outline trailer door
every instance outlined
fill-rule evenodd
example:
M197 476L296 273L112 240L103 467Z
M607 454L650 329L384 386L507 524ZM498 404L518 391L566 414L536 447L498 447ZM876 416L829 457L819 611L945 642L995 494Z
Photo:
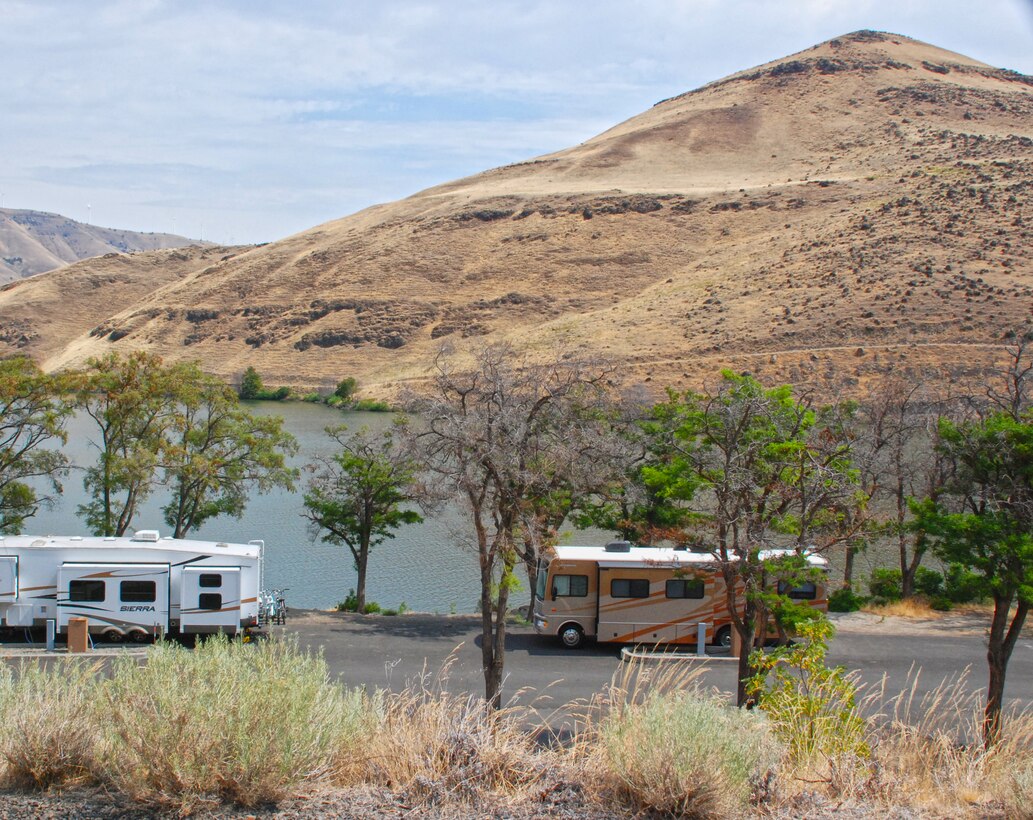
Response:
M0 603L10 603L15 601L18 596L18 562L19 560L17 556L4 556L0 558Z
M90 621L90 632L103 632L107 626L126 632L143 631L149 634L168 629L170 566L165 564L93 563L66 562L59 568L57 593L58 631L65 632L70 617L85 617Z
M183 633L225 632L232 634L239 630L241 618L241 567L205 567L187 566L182 569L180 627Z

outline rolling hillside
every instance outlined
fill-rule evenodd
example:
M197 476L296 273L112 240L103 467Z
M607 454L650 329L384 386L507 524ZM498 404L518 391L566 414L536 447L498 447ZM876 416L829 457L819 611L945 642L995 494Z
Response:
M114 252L121 253L188 246L194 242L184 237L160 233L144 233L99 227L78 222L60 215L30 210L0 209L0 283L15 280L55 269L69 263Z
M409 381L425 378L443 342L463 348L504 338L538 356L596 352L624 363L632 380L661 385L694 385L725 365L750 370L764 379L788 379L850 390L881 373L945 368L961 379L997 357L1007 332L1033 320L1033 80L899 35L858 31L663 102L579 146L442 185L258 248L162 252L97 259L7 286L0 294L0 342L58 369L110 349L148 348L174 359L199 359L210 371L232 378L253 364L270 384L327 385L355 375L370 395L390 396ZM64 313L66 282L77 282L75 316Z

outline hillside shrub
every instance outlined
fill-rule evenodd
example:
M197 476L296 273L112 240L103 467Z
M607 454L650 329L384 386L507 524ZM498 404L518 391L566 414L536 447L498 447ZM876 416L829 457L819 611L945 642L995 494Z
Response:
M351 376L340 381L336 387L333 396L343 401L350 401L353 397L358 387L358 383L356 379Z
M882 602L902 600L902 572L898 569L880 567L873 570L870 581L869 588L872 597Z
M641 816L704 817L725 817L739 814L750 800L752 789L777 763L782 749L769 732L766 722L755 712L740 710L699 693L683 692L650 693L642 703L631 704L605 719L600 728L600 750L603 761L602 779L612 797L620 801L628 810Z
M834 612L852 612L860 610L868 600L865 596L858 595L851 587L843 587L831 593L828 600L829 611Z
M391 412L393 408L386 402L373 399L359 399L351 404L350 409L357 411L374 412Z

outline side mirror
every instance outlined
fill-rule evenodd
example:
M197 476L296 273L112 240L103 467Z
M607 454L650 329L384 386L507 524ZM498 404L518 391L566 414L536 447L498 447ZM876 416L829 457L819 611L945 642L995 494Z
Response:
M556 586L553 586L551 590L551 600L555 600L557 597L557 591L558 593Z

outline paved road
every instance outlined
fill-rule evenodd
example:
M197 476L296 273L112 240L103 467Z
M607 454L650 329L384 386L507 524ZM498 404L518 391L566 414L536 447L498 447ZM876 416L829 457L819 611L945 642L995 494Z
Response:
M456 655L449 674L450 691L482 692L479 618L468 616L360 616L332 613L305 613L280 630L297 633L303 645L322 648L332 672L350 686L400 688L420 674L436 674L452 652ZM920 696L971 666L967 687L975 689L986 685L985 626L979 617L948 617L942 621L917 623L857 614L845 617L834 616L839 627L829 655L830 661L859 671L863 681L875 685L886 675L888 691L898 691L907 685L913 669L920 670L916 691ZM623 667L618 646L602 643L569 652L550 640L536 636L529 627L511 627L507 642L505 695L509 698L524 689L557 705L598 693ZM1007 696L1014 702L1033 704L1033 636L1028 636L1016 647L1009 669ZM735 691L735 663L727 660L705 661L702 682L728 692Z

